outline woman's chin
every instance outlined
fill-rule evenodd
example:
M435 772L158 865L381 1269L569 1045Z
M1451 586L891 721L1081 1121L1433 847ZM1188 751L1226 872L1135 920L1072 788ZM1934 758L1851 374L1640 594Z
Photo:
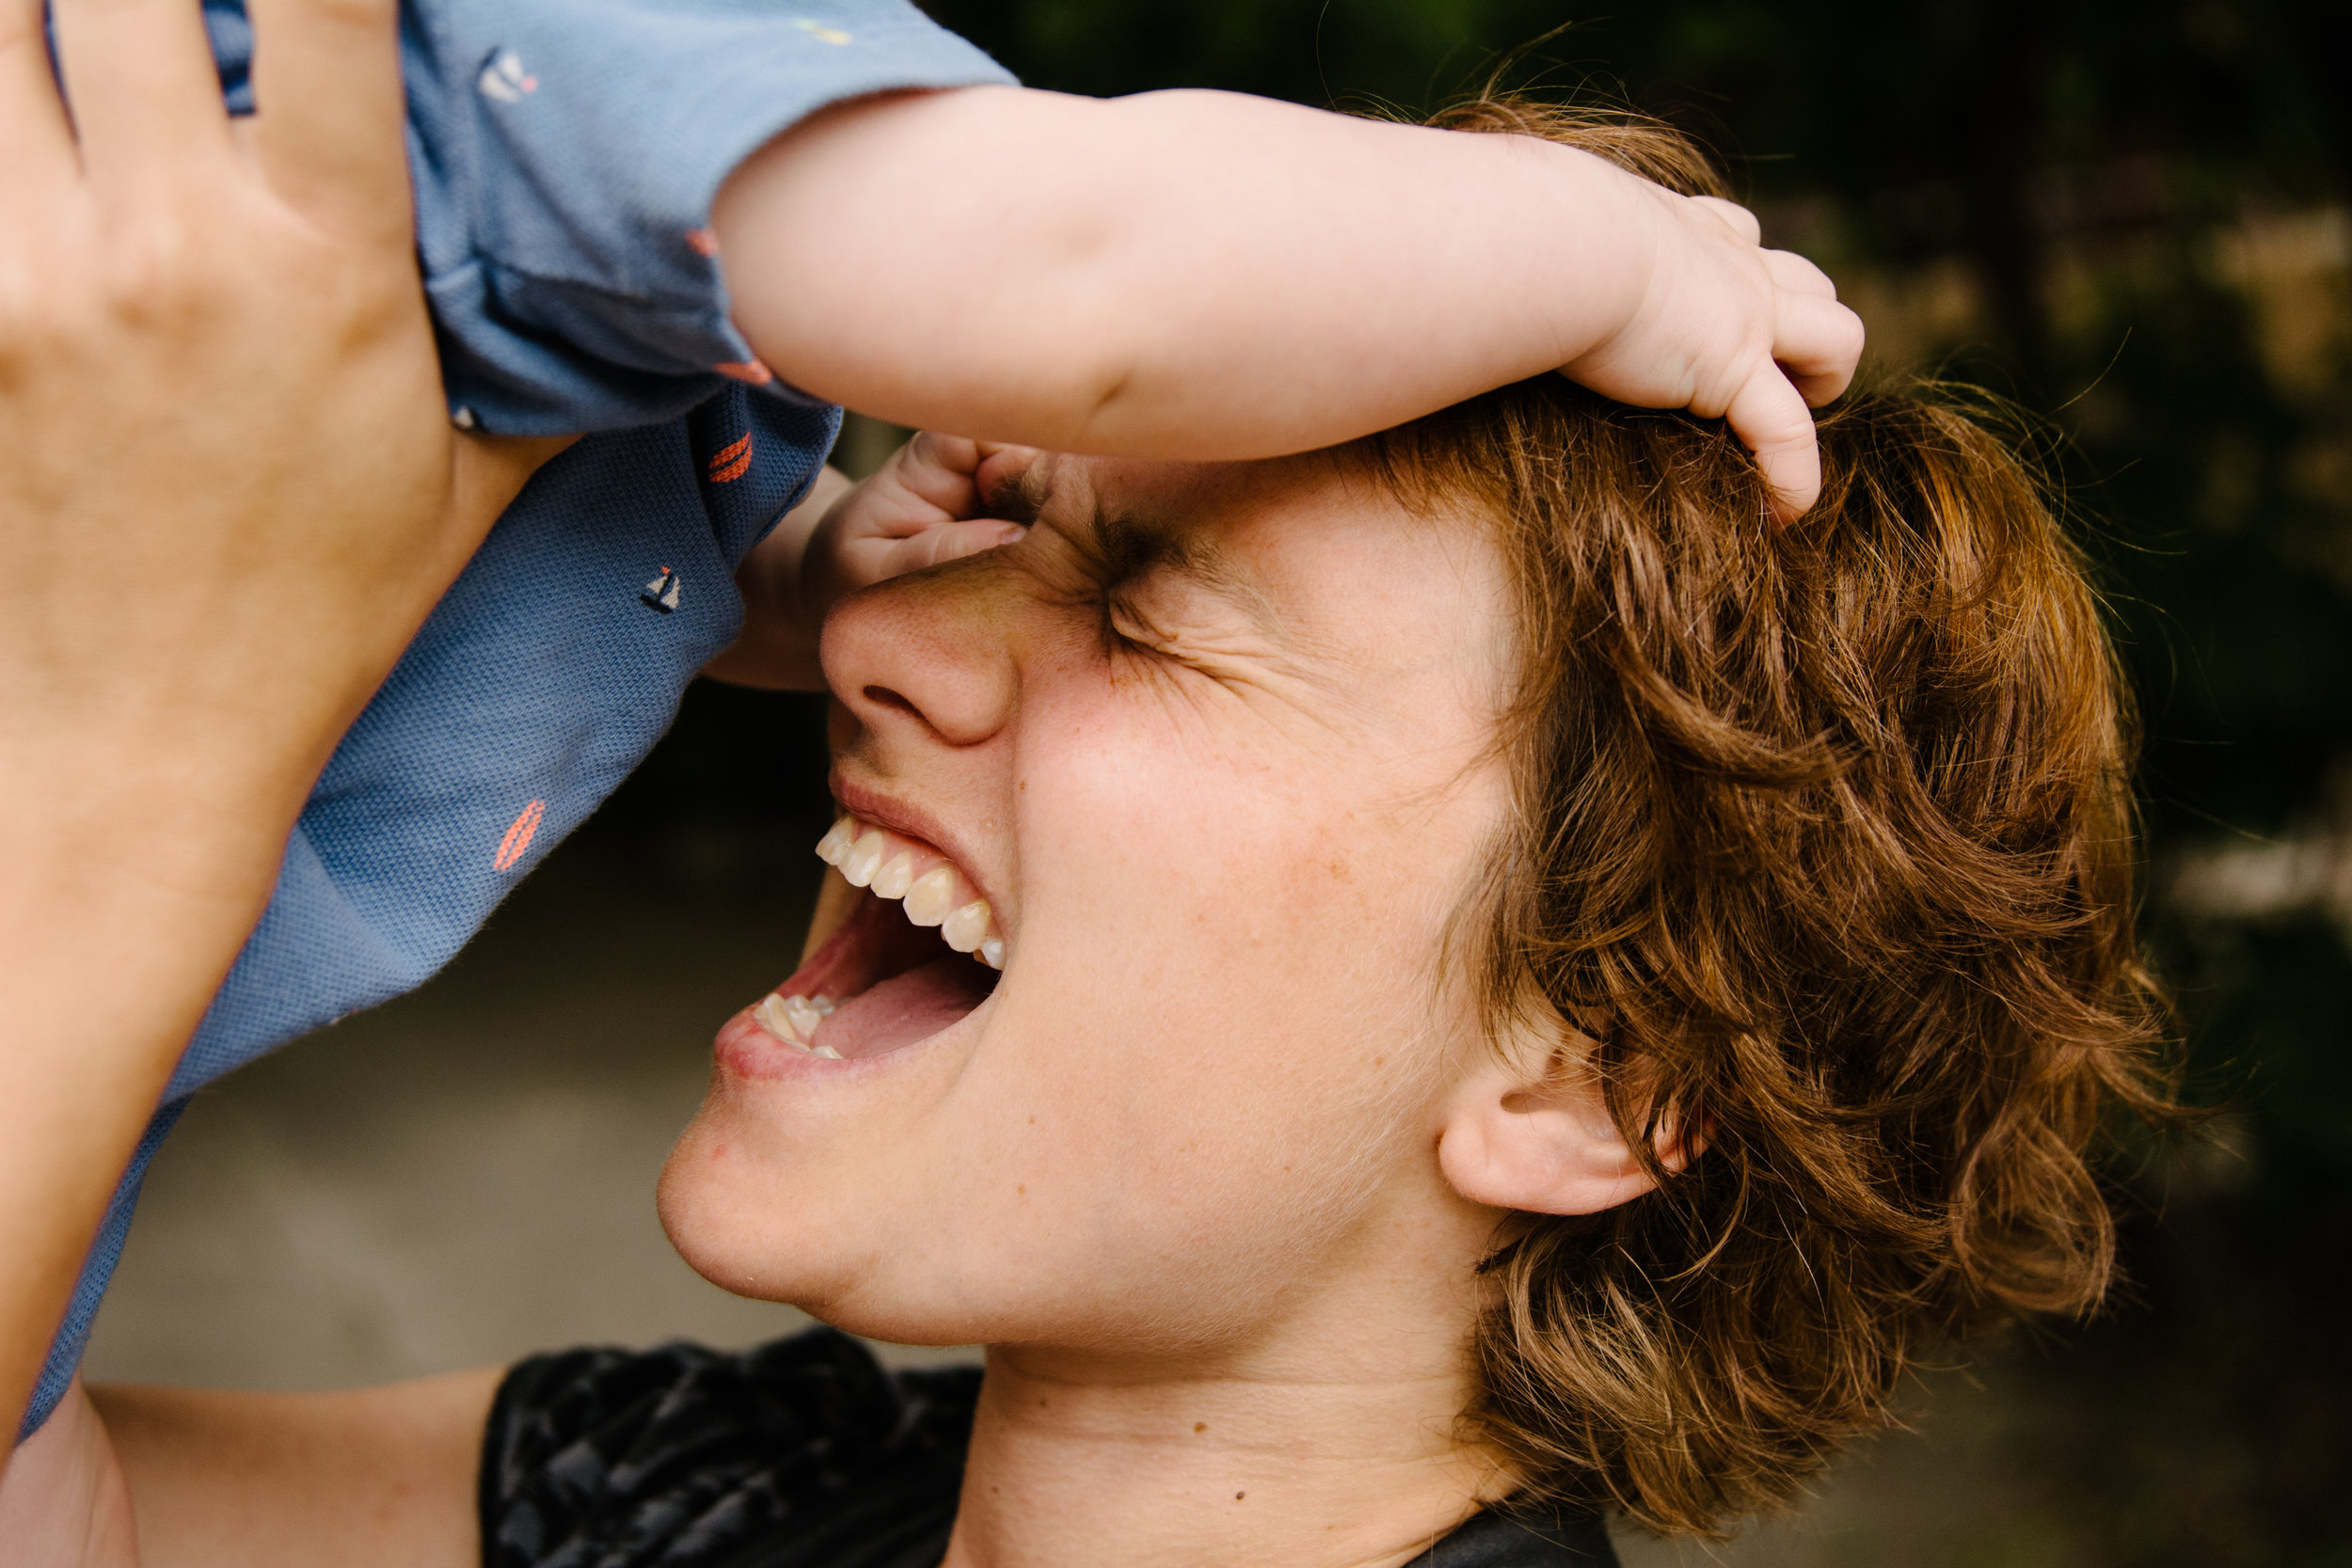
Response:
M714 1041L714 1069L705 1101L665 1163L656 1199L661 1222L679 1255L703 1276L736 1294L791 1305L855 1332L916 1343L971 1343L961 1324L927 1327L931 1314L892 1307L886 1322L853 1313L852 1303L925 1297L921 1282L899 1277L908 1259L936 1258L943 1239L934 1226L921 1237L899 1236L893 1223L909 1202L955 1205L958 1183L942 1194L930 1182L942 1155L920 1110L946 1098L996 1012L996 974L917 931L926 941L878 977L854 975L809 1039L798 1037L772 995L728 1019Z
M672 1151L658 1188L657 1212L673 1245L694 1272L730 1293L792 1307L846 1332L908 1345L963 1345L980 1341L987 1326L975 1319L963 1291L941 1289L888 1265L905 1250L881 1242L875 1215L843 1213L840 1207L780 1197L769 1178L735 1164L728 1139L698 1118Z
M757 1160L746 1158L742 1145L707 1106L672 1149L657 1187L657 1212L668 1238L682 1259L703 1277L735 1294L808 1308L840 1291L845 1280L828 1276L822 1263L833 1251L822 1235L822 1220L792 1201L788 1181L781 1181Z

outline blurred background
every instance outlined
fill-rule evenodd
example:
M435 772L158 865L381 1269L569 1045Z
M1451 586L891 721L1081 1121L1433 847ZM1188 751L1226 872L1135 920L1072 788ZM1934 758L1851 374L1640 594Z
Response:
M1629 1539L1629 1562L2352 1566L2352 1363L2344 1306L2352 1270L2352 5L2296 0L1661 0L1613 8L1534 0L935 0L928 8L1040 86L1101 94L1191 84L1412 115L1481 84L1493 71L1652 111L1698 135L1726 161L1776 243L1822 261L1869 323L1872 369L1978 380L2048 421L2046 452L2100 571L2144 708L2149 933L2180 1000L2197 1093L2227 1106L2208 1145L2117 1162L2127 1280L2104 1314L1958 1353L1908 1391L1911 1427L1858 1449L1797 1511L1710 1553ZM648 766L525 886L446 974L414 996L301 1043L210 1090L163 1154L89 1359L95 1376L312 1387L409 1375L584 1340L751 1342L796 1320L704 1286L668 1252L648 1196L663 1151L698 1097L713 1024L792 967L826 811L815 702L701 688ZM853 420L844 466L870 467L896 433Z

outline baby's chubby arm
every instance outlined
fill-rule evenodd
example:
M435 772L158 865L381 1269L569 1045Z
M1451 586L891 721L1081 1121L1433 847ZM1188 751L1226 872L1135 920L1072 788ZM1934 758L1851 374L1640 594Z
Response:
M1537 139L1392 125L1229 93L1178 90L1107 101L990 87L865 100L812 117L747 160L721 193L715 222L738 322L767 364L805 390L899 422L1056 450L1199 460L1269 456L1348 440L1555 367L1619 401L1724 417L1756 453L1790 515L1811 503L1820 483L1808 406L1842 391L1861 352L1862 327L1818 268L1759 246L1754 218L1730 203L1677 196L1587 153Z

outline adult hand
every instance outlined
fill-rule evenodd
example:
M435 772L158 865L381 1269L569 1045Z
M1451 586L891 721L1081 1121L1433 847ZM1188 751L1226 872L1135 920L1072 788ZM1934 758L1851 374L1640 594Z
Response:
M266 900L292 821L330 751L541 452L460 441L449 428L411 242L393 0L253 0L259 119L231 128L196 7L187 0L56 0L56 36L71 116L51 73L40 0L0 3L0 1423L14 1424L109 1192L185 1040Z
M128 1484L106 1428L77 1377L49 1421L16 1451L0 1480L0 1564L8 1568L140 1568L142 1553Z

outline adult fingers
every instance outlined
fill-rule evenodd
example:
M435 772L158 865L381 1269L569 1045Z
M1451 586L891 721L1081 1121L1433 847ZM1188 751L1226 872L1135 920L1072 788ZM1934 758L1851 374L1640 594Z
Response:
M256 33L253 73L257 113L250 144L270 184L289 204L333 230L360 238L407 243L411 212L394 0L247 0Z
M1773 356L1808 404L1818 406L1840 395L1853 379L1867 337L1860 316L1841 304L1811 294L1784 293L1777 298Z
M1772 363L1762 364L1734 396L1724 417L1732 429L1751 451L1772 492L1772 510L1783 523L1802 515L1818 498L1820 486L1820 457L1811 412L1795 386Z
M228 119L199 8L186 0L56 0L54 14L59 60L84 169L102 198L134 210L152 209L183 182L192 158L228 150Z
M1801 255L1784 250L1765 249L1761 254L1769 275L1777 287L1791 292L1835 300L1837 296L1836 284L1819 266Z
M10 149L8 176L0 182L0 202L18 211L40 208L79 172L72 134L52 71L46 40L42 0L0 0L0 145ZM27 216L11 218L9 227L37 221Z
M1690 198L1696 204L1713 214L1738 237L1748 245L1759 245L1761 237L1760 222L1752 212L1737 203L1723 198L1708 197Z

